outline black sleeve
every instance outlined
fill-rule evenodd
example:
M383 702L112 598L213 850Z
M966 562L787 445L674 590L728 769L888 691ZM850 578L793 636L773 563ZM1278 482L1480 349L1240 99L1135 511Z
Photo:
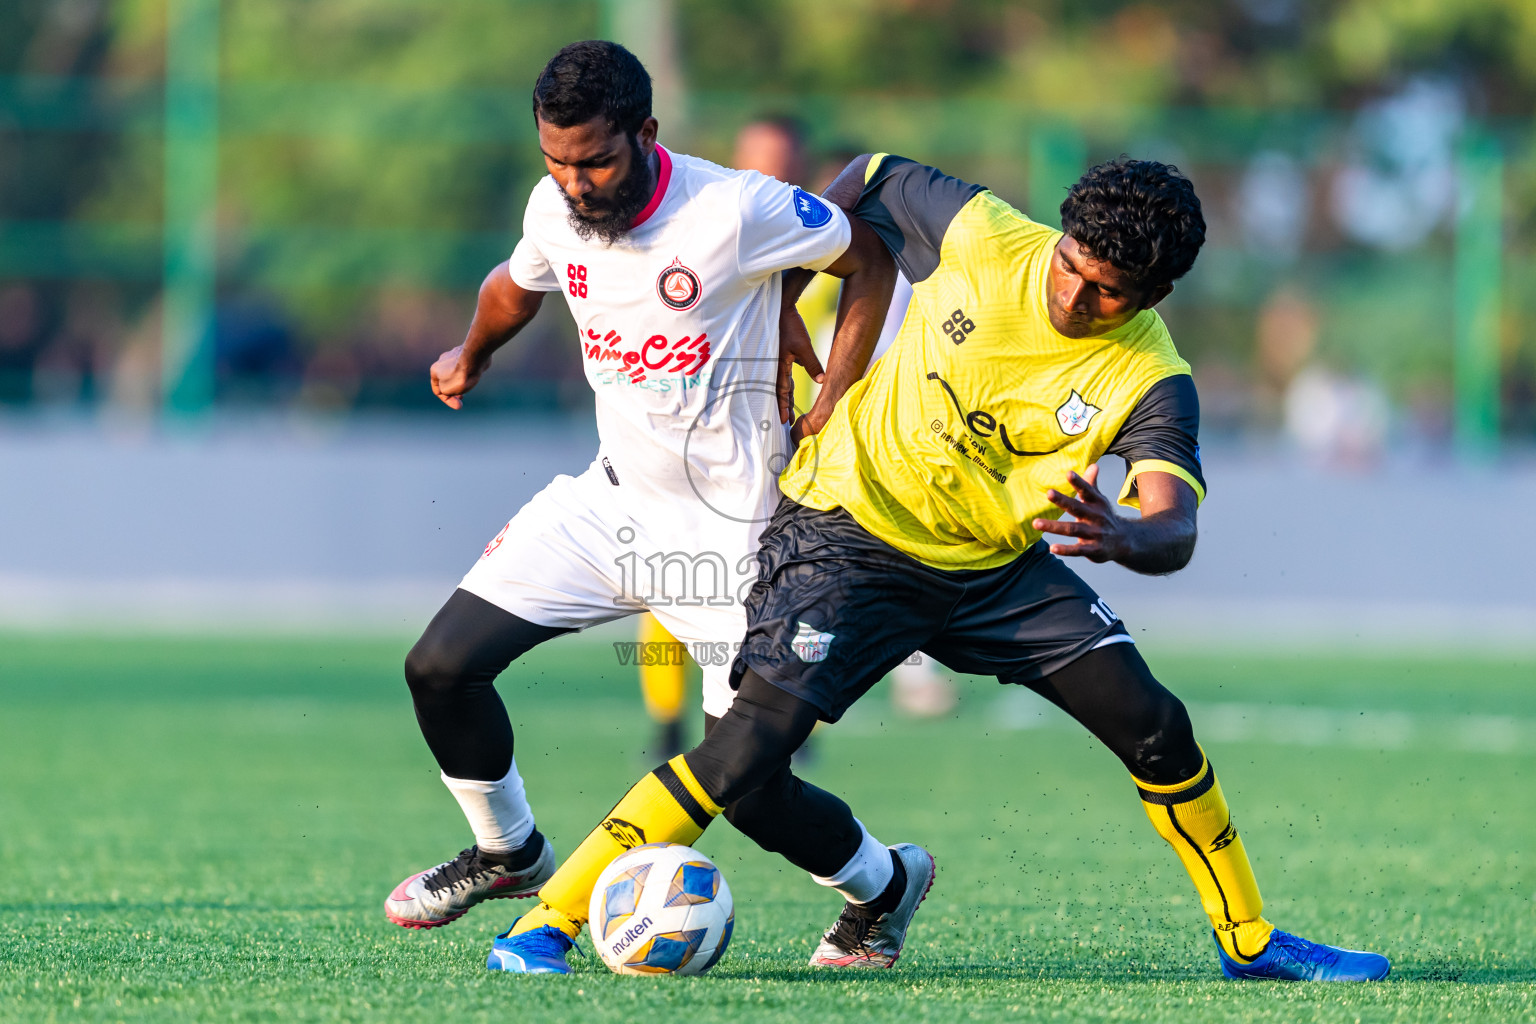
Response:
M868 179L853 213L872 228L891 252L902 273L914 285L930 276L938 266L943 238L951 221L970 200L985 188L945 175L936 169L902 157L884 156Z
M1186 473L1201 500L1205 497L1205 481L1202 472L1198 440L1199 420L1198 396L1192 377L1185 373L1163 379L1152 386L1136 405L1107 450L1108 454L1118 455L1126 460L1128 477L1120 498L1121 503L1135 505L1137 493L1135 477L1142 470L1168 470L1151 463L1170 464Z

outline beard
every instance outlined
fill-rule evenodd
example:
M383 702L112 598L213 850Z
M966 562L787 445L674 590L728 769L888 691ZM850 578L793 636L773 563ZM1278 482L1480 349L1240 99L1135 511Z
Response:
M632 229L635 219L649 201L649 168L634 136L628 138L631 155L631 166L625 177L620 183L612 199L595 199L589 195L587 201L577 201L562 189L561 193L567 204L569 221L576 234L584 241L599 240L609 246L624 236Z

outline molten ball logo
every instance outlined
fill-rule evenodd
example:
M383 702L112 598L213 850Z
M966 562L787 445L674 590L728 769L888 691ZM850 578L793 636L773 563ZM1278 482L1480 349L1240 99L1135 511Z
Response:
M675 259L658 277L657 286L658 295L663 303L673 310L686 311L696 305L700 298L702 290L699 278L692 270L682 265L680 261Z
M612 955L617 956L630 946L637 939L643 936L653 923L650 917L646 916L638 923L632 926L620 935L617 942L611 943L610 950Z

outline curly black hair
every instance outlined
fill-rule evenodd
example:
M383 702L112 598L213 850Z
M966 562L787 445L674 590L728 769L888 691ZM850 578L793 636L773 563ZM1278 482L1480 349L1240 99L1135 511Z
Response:
M566 45L547 63L537 79L533 92L533 111L535 118L563 128L584 123L598 116L603 116L612 129L633 137L652 112L652 81L644 66L632 53L617 43L599 40L587 40Z
M1123 158L1092 166L1070 190L1060 209L1063 229L1096 260L1106 261L1128 275L1140 287L1150 289L1176 281L1190 270L1205 239L1205 225L1199 200L1189 179L1169 164Z

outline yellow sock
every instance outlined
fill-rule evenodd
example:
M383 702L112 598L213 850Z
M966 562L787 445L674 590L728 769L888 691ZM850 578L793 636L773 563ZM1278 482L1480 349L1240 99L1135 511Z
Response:
M1222 790L1207 759L1195 778L1167 787L1136 780L1143 807L1159 834L1174 848L1198 890L1203 907L1225 952L1239 962L1250 962L1264 950L1273 928L1262 916L1262 900L1246 851L1234 827Z
M712 801L689 769L684 756L678 756L649 774L636 784L563 864L540 891L541 904L514 924L512 934L520 934L545 925L556 927L574 939L586 922L591 893L601 872L626 850L649 843L692 843L723 809Z
M642 645L639 671L642 694L648 714L657 722L664 724L676 721L682 713L686 694L686 658L681 644L648 612L639 618L639 641ZM665 652L665 656L655 658L652 664L644 655L651 644L671 646L656 648Z

